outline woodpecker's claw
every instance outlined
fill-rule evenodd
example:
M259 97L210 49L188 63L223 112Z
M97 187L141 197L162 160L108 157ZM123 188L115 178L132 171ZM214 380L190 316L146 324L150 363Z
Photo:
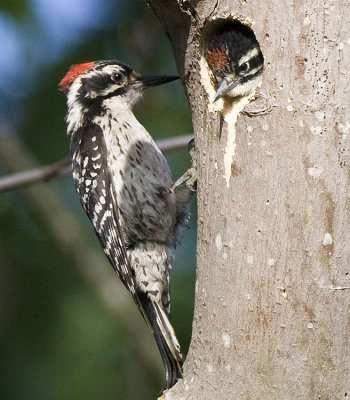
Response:
M197 191L197 179L196 172L195 168L192 167L186 171L180 178L176 180L171 189L172 193L173 192L185 182L186 186L190 191L195 192Z
M188 150L190 154L192 162L192 167L187 170L181 177L176 180L171 189L172 193L173 192L184 183L189 190L193 192L197 192L197 170L195 156L195 142L192 138L188 144Z

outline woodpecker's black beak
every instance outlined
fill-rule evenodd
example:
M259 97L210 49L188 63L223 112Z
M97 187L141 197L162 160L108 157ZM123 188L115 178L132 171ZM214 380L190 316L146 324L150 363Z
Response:
M148 76L136 75L135 73L134 78L131 83L138 88L144 88L152 86L156 86L160 85L179 79L179 77L177 76Z
M224 78L220 84L215 94L215 97L213 102L217 102L216 101L224 96L233 89L240 84L240 78L232 79L234 80L229 80L228 78Z

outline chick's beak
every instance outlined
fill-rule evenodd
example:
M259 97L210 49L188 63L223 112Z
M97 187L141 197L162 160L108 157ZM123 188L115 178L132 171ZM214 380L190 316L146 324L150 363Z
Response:
M234 88L239 85L241 79L237 78L230 79L226 77L226 78L223 79L218 88L215 94L214 101L212 102L216 102L216 101L224 96L230 91Z
M133 84L135 88L144 88L152 86L156 86L160 85L179 79L179 77L177 76L145 76L134 73L132 73L129 78L131 84Z

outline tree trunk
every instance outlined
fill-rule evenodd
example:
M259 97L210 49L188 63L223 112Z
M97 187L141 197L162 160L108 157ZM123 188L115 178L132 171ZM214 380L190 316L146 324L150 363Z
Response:
M347 0L241 1L228 0L208 1L149 0L172 43L178 67L188 94L196 137L198 172L198 256L195 312L192 341L185 365L184 379L164 395L166 400L187 399L195 400L214 399L350 399L350 260L350 91L350 14ZM202 26L213 18L225 17L230 15L254 21L253 29L265 57L262 91L272 105L271 111L253 117L240 113L235 127L235 120L213 106L210 86L201 53ZM249 108L258 108L258 101L252 101Z

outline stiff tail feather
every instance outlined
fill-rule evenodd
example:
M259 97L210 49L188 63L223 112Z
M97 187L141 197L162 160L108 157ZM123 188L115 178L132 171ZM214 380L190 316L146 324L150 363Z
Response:
M141 301L148 321L147 321L151 328L161 355L165 370L166 380L166 389L169 389L174 386L178 379L182 377L182 357L180 347L174 330L166 314L161 305L151 300L145 295Z

